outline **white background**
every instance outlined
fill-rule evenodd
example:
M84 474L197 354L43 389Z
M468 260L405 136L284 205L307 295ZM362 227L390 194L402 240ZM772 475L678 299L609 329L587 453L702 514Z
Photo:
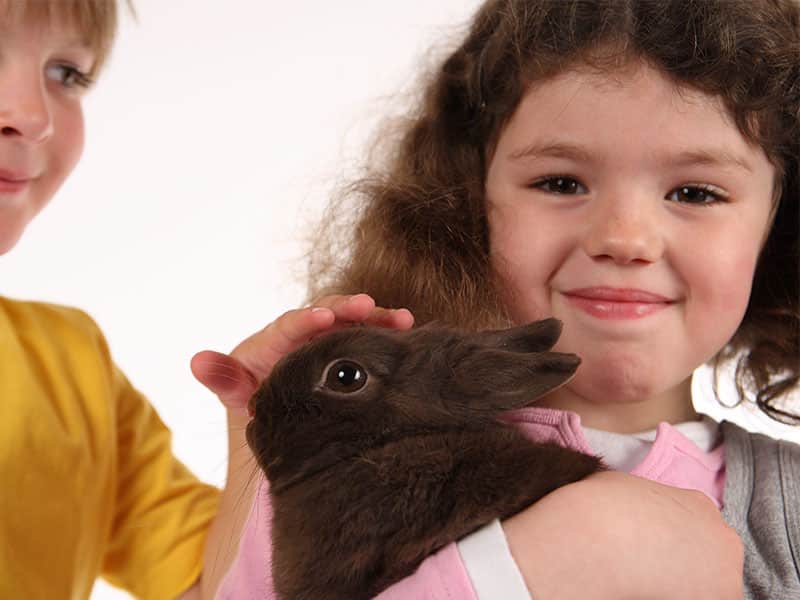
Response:
M399 2L356 0L282 2L261 0L136 0L138 23L124 13L118 43L107 71L85 101L88 131L85 155L74 175L12 253L0 258L2 294L78 305L94 316L105 332L117 361L136 385L146 393L174 433L175 453L204 480L222 485L226 458L224 413L217 400L193 379L188 366L191 355L202 349L230 350L238 341L303 301L304 236L334 186L346 179L379 119L398 106L396 91L411 89L429 45L447 45L478 5L477 0L406 0ZM128 597L99 582L93 600ZM764 420L741 413L737 418L759 428ZM720 415L718 406L701 401L701 407Z

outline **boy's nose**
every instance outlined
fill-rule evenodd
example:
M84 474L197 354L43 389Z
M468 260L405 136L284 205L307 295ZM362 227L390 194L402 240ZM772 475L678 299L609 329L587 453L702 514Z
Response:
M656 216L657 207L653 206L652 199L641 198L636 202L621 201L617 202L610 201L604 204L600 200L591 215L588 230L584 239L584 249L591 258L613 260L616 264L649 263L657 261L664 252L664 242L663 235Z
M53 121L48 97L43 83L40 78L7 77L0 75L0 132L4 139L14 138L34 143L39 143L47 139L53 133Z

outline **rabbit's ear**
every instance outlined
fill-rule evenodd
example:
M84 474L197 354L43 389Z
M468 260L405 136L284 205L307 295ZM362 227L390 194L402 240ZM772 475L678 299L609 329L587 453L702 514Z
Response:
M551 349L559 337L562 329L562 323L558 319L550 318L507 329L480 332L469 335L470 340L487 348L494 348L516 352L543 352Z
M442 393L449 409L457 413L459 417L472 418L493 417L502 412L528 406L539 397L563 384L571 378L580 363L577 355L550 352L532 353L523 353L492 349L471 352L452 365L447 381L442 384Z

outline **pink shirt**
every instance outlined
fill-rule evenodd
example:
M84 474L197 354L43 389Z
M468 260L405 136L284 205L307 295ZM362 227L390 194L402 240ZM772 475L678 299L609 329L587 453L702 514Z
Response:
M705 493L721 508L724 482L724 448L722 443L707 453L702 450L673 426L661 422L656 431L656 436L651 448L642 461L630 473L676 487L699 490ZM271 600L276 598L271 577L271 511L268 483L262 478L242 537L238 554L223 582L217 595L217 600ZM381 600L477 600L471 581L455 543L451 543L426 559L414 574L390 587L377 597ZM517 425L535 441L550 441L587 453L594 454L580 425L580 417L574 413L541 408L529 408L508 414L508 421Z

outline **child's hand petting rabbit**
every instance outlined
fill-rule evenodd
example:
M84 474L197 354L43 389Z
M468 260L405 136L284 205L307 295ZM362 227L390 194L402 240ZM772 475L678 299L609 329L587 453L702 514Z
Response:
M601 460L554 445L534 444L512 426L499 421L501 413L526 406L569 379L579 364L577 356L549 352L561 332L560 322L551 319L507 330L469 334L429 326L403 332L370 327L341 329L311 341L279 361L250 403L254 416L247 429L247 440L270 483L273 506L273 577L280 597L301 600L308 598L349 599L368 598L415 570L419 563L437 549L488 522L514 514L555 489L603 469Z

